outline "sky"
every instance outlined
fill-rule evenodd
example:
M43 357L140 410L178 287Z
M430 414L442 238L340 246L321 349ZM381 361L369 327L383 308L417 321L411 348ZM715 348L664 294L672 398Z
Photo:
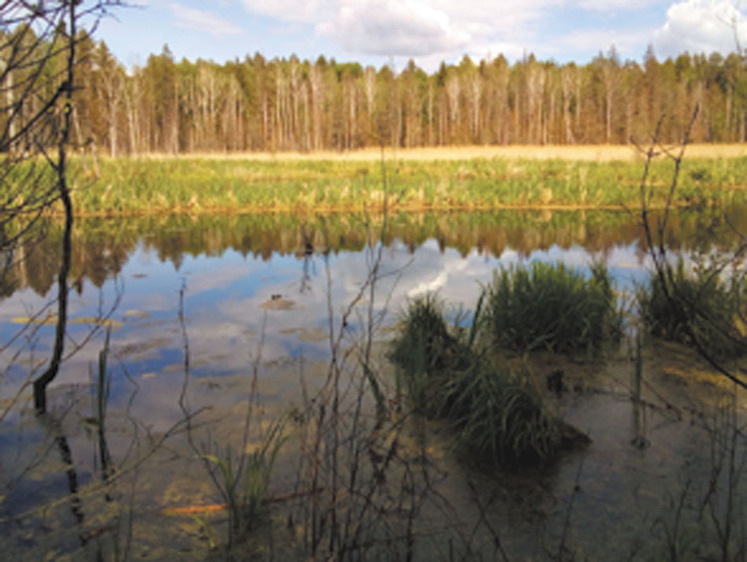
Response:
M622 60L641 61L650 44L659 60L682 53L734 52L737 42L747 47L747 0L394 0L127 0L129 7L118 8L102 21L95 36L104 40L118 59L128 67L145 64L150 53L159 54L166 43L177 60L202 58L220 63L259 53L268 58L296 56L314 61L320 55L342 62L354 61L379 68L386 64L399 71L411 59L431 73L443 62L458 63L465 54L476 60L489 59L504 54L512 63L532 52L539 60L585 64L613 45Z

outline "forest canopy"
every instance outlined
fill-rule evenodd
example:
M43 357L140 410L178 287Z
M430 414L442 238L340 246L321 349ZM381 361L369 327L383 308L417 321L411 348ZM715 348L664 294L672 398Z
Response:
M410 62L402 71L327 60L323 55L313 62L292 57L268 60L259 53L222 64L209 61L176 61L168 47L149 56L145 65L126 68L116 60L104 42L84 36L79 44L80 59L73 140L79 148L93 148L113 155L151 153L348 150L380 145L402 148L465 145L629 143L632 138L645 142L662 116L661 141L679 142L696 103L701 109L692 132L693 142L744 142L747 138L747 59L739 54L682 54L659 62L650 48L642 63L621 60L613 47L585 65L543 62L530 55L512 64L503 56L477 62L465 56L458 65L443 64L431 75Z

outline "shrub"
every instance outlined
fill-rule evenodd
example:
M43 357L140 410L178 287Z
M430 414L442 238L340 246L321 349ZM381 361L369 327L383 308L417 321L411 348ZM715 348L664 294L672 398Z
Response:
M585 278L582 273L566 267L563 263L553 264L533 262L530 267L515 267L495 271L492 283L485 288L488 304L488 328L492 339L496 345L522 352L529 352L540 349L562 353L598 351L606 340L619 340L622 316L619 312L606 266L599 264L592 266L590 279Z

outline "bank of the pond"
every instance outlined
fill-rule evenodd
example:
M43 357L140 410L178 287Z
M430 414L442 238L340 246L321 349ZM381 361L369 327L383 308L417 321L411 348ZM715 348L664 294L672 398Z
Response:
M616 209L639 205L643 160L622 146L631 155L626 159L602 159L602 148L578 147L575 153L567 147L556 152L524 150L507 153L480 151L398 151L384 154L383 165L369 152L359 158L329 155L256 155L153 156L111 159L78 158L74 164L74 202L77 212L84 215L118 215L229 212L329 212L374 211L386 208L407 211L440 210L483 210L525 208L570 209ZM746 200L747 157L733 151L705 153L694 149L695 156L684 161L675 197L675 206L729 204ZM672 179L672 162L664 159L653 162L649 176L652 193L651 206L664 206Z

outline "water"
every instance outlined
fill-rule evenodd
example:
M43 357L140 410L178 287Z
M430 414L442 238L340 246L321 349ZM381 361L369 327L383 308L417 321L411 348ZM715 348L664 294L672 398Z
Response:
M451 317L470 310L496 269L534 260L561 261L584 271L595 260L604 260L622 295L648 280L649 264L639 226L624 213L503 213L392 216L382 239L380 219L361 216L295 217L186 217L79 221L75 236L67 348L74 351L49 389L53 422L36 419L30 411L30 388L22 388L49 356L55 326L42 322L55 308L45 309L55 296L57 227L53 224L46 239L23 250L25 259L4 278L0 314L0 342L14 341L4 352L0 396L3 415L0 434L0 525L17 553L71 553L89 549L89 534L111 537L123 503L110 501L94 484L106 481L96 419L96 367L107 329L111 329L109 357L110 388L107 397L107 447L119 468L139 477L127 496L138 514L133 543L144 557L158 557L162 547L153 530L168 524L152 515L163 506L214 502L215 493L185 439L185 421L192 413L216 441L236 439L253 373L258 375L260 400L268 416L303 403L305 390L323 381L333 342L347 317L342 349L352 346L374 320L379 329L375 338L384 341L408 300L434 290L448 304ZM495 493L494 518L509 527L504 508L512 505L522 514L507 545L512 551L542 559L565 538L580 556L585 547L617 553L628 548L652 522L639 516L642 510L656 520L688 479L707 477L709 464L695 453L713 433L687 427L721 398L689 383L702 402L686 411L673 384L656 387L675 404L656 400L643 423L628 399L630 366L623 357L603 365L565 366L570 381L577 376L581 390L556 402L557 411L595 440L586 456L574 456L548 474L496 483L482 474L472 475ZM695 213L674 217L670 251L687 255L729 251L736 243L718 217ZM205 555L194 524L169 529L173 540L187 559ZM673 365L693 369L692 357L660 364L659 350L646 356L651 380L659 382ZM516 490L525 489L538 502L516 508ZM646 429L646 449L632 449L630 442L642 429ZM527 538L540 534L549 545L544 550L528 545ZM381 254L373 294L365 282ZM82 496L83 517L70 507L70 498ZM451 482L447 490L459 505L460 484ZM574 498L571 533L566 522L570 499ZM81 532L67 537L63 530L72 526ZM657 481L672 485L664 494Z
M194 376L236 373L244 369L261 333L265 336L262 353L265 360L290 357L323 358L328 350L329 305L337 322L340 311L356 298L378 249L365 244L377 238L378 221L366 231L365 217L316 219L231 217L226 219L154 220L81 221L76 238L72 279L78 289L70 304L71 336L84 339L91 325L85 321L106 314L115 328L113 342L133 377L177 371L183 356L182 331L177 319L182 289ZM646 279L645 262L638 232L626 217L615 215L580 215L558 219L528 212L519 218L505 214L508 223L486 213L471 221L469 215L448 215L393 219L382 250L382 264L375 294L377 312L388 312L385 323L393 323L407 299L433 290L453 306L473 307L482 284L489 282L495 269L534 259L557 261L584 268L594 259L605 259L622 290ZM55 231L47 240L29 250L27 258L11 276L0 313L0 338L5 341L55 297ZM88 383L87 367L98 352L96 345L87 346L67 364L66 384ZM49 348L54 326L42 325L36 335L36 352L41 359ZM272 297L287 304L288 309L273 309ZM612 242L608 224L619 238Z

